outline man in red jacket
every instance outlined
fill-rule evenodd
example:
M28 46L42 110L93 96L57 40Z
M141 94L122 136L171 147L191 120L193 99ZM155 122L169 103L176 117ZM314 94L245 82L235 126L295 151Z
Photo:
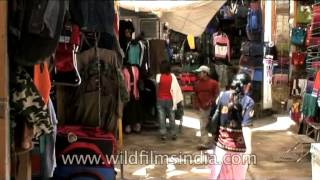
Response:
M211 108L212 104L215 103L216 98L219 94L219 87L218 82L214 80L209 77L210 72L210 68L206 66L201 66L195 71L200 74L199 75L199 80L195 85L195 90L196 100L199 107L198 108L200 112L200 118L199 116L200 124L200 133L201 131L200 143L198 147L199 150L203 150L211 148L210 146L212 145L212 140L210 140L208 136L208 132L206 128L208 121Z

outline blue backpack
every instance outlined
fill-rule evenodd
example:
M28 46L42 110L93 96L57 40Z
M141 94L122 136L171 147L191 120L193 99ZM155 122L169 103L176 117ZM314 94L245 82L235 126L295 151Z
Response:
M249 9L247 19L247 31L250 32L261 32L262 28L261 21L261 12L262 11L258 10Z

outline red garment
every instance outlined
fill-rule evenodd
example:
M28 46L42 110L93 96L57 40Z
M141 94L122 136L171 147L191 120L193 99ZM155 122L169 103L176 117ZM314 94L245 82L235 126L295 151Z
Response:
M172 100L172 96L170 90L171 90L171 86L172 80L171 74L161 74L160 79L158 91L158 99L163 100Z
M199 108L206 110L210 108L213 101L215 96L216 98L219 92L219 87L217 81L210 79L207 80L199 80L195 85L195 91L197 98L196 97L197 103L198 105L199 103Z
M47 104L49 100L51 85L50 76L47 63L45 62L43 63L34 65L34 83L39 93L42 97L45 104Z
M320 70L318 73L317 71L316 77L314 83L312 95L315 97L318 97L320 93Z

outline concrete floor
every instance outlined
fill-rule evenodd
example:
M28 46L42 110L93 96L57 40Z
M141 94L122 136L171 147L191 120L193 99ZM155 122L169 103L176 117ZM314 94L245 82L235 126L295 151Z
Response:
M279 163L281 153L285 152L290 147L294 145L296 141L296 130L292 121L286 117L276 116L270 116L262 119L258 119L254 121L253 138L253 153L257 158L257 164L250 166L247 175L247 179L252 180L292 180L296 179L298 180L311 179L311 170L310 155L299 163L293 162L289 159ZM196 149L199 140L197 136L199 128L199 123L196 112L188 111L185 114L182 132L179 135L177 141L167 140L165 143L160 140L157 132L146 131L139 134L124 135L124 149L127 154L138 154L142 153L151 155L151 150L155 154L170 154L179 155L179 153L196 155L202 153ZM180 180L194 180L207 179L210 171L206 162L190 164L183 164L165 163L160 165L146 164L146 158L142 158L142 164L136 165L128 164L124 165L124 178L130 180L145 180L150 179L159 180L163 179ZM290 158L297 154L289 153ZM116 165L117 171L120 169L120 165ZM121 179L118 171L117 179Z

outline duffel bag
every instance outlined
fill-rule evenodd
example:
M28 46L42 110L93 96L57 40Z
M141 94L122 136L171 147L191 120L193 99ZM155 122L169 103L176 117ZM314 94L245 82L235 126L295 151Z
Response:
M112 133L108 133L98 128L86 128L78 126L63 126L58 128L56 144L56 148L57 164L60 165L65 165L65 162L63 162L67 156L73 157L74 156L85 156L87 155L92 156L96 156L100 158L100 165L110 167L112 162L107 161L106 157L110 158L114 154L115 150L115 139ZM89 162L85 162L83 165L89 166L93 163Z
M55 171L53 180L115 180L115 176L116 176L114 168L112 167L106 168L108 167L96 167L78 166L58 166Z

